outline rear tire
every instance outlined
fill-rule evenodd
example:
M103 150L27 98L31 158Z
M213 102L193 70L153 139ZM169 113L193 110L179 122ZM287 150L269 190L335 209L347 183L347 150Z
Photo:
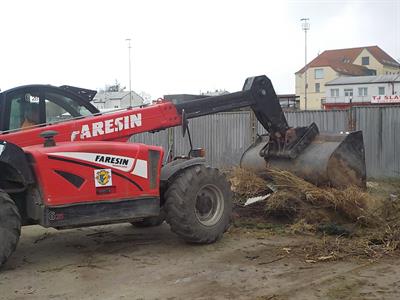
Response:
M163 208L162 209L161 207L159 216L149 217L143 218L143 219L139 221L131 222L132 225L139 228L143 228L160 226L165 220L165 212Z
M172 231L186 241L192 243L207 244L212 243L220 239L229 226L232 209L232 195L229 184L224 175L220 173L217 169L202 165L196 165L183 170L173 181L166 192L165 198L166 220L169 224Z
M16 205L15 204L8 194L1 190L0 191L0 267L5 263L10 256L15 250L19 240L21 229L21 218Z

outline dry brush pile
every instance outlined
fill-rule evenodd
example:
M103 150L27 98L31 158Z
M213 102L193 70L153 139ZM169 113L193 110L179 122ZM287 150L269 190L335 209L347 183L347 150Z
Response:
M389 197L378 197L356 187L349 187L342 190L331 188L324 188L318 187L286 171L271 169L267 170L266 174L269 180L264 179L245 169L236 168L230 171L230 179L236 198L238 206L242 206L246 198L272 193L270 197L261 204L262 212L265 218L274 217L282 217L287 221L289 230L296 233L321 233L324 238L318 240L314 243L307 243L299 249L307 256L316 257L327 257L336 259L348 256L359 256L373 258L400 250L400 204ZM260 202L256 207L259 216ZM331 234L336 235L335 237L327 236Z

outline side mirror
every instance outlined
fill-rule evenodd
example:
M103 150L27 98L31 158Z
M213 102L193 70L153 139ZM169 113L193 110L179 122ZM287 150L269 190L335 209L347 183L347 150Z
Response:
M39 134L40 137L44 138L44 147L52 147L56 145L56 143L54 139L54 135L55 137L58 133L57 131L51 130L46 130L48 131L44 131Z

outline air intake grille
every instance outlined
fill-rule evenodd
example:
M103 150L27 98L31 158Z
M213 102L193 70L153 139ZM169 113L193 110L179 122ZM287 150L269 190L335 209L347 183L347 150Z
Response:
M83 184L84 180L85 179L77 175L67 172L59 170L54 170L54 172L55 172L61 176L73 185L78 188Z
M160 158L160 152L155 150L149 150L149 175L150 185L150 189L154 189L157 188L157 181L158 165Z

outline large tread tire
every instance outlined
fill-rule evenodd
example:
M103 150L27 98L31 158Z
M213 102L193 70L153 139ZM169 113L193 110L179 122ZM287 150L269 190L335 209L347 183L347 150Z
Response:
M139 221L131 222L132 225L139 228L143 228L160 226L165 220L165 212L163 208L160 211L160 212L159 216L151 217L146 217Z
M18 243L21 231L21 218L16 205L15 204L8 194L1 190L0 191L0 269L10 256L15 250Z
M229 183L224 175L220 173L218 169L203 165L196 165L183 170L174 180L166 191L165 198L166 221L170 226L172 231L189 243L207 244L212 243L220 239L225 231L229 228L232 210L232 194ZM208 205L214 201L209 199L215 199L216 205Z

